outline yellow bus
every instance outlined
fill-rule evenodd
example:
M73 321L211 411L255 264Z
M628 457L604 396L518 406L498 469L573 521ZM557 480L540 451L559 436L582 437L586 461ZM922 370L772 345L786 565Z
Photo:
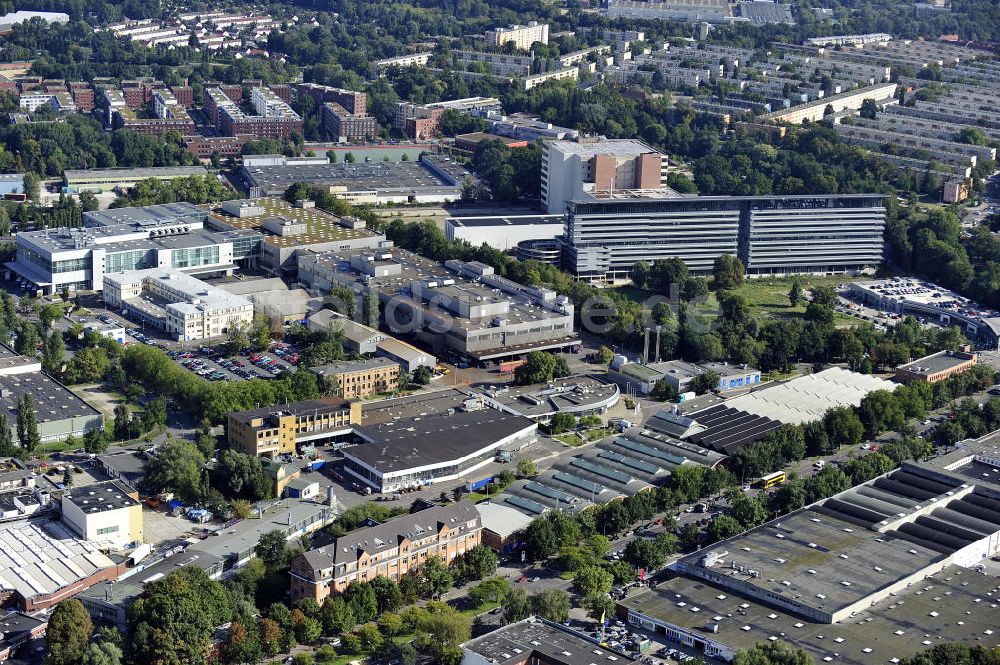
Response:
M762 476L758 482L763 489L767 489L783 483L787 479L784 471L779 471Z

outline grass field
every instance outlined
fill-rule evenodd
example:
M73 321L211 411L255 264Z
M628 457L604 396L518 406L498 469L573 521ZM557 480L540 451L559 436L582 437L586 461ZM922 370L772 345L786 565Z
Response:
M744 297L754 313L763 317L779 319L801 318L805 311L805 301L794 307L789 302L788 295L794 279L790 278L761 278L747 279L736 292ZM846 276L800 276L799 279L804 291L813 287L824 286L836 287L850 280ZM695 314L710 319L718 316L719 308L715 292L710 292L705 302L694 304ZM644 301L655 294L651 291L626 285L613 289L633 300ZM836 326L857 324L857 319L835 312L834 320Z

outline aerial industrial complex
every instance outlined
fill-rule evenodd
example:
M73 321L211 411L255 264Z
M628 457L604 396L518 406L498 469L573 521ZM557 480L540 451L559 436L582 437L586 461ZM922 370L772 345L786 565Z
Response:
M629 622L661 633L710 657L731 661L738 650L776 638L805 649L817 659L854 663L877 663L906 656L945 639L996 646L1000 612L990 598L997 589L973 567L996 550L1000 529L997 500L998 451L995 435L965 443L954 451L925 463L904 463L900 469L683 558L675 565L679 578L621 601L618 607Z

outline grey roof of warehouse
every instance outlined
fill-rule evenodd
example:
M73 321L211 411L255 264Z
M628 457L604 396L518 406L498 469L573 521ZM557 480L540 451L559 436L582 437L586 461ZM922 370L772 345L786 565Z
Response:
M41 369L40 362L35 358L20 355L5 345L0 344L0 375L20 370L25 372L24 367L37 366L39 370Z
M217 531L211 536L189 547L185 552L190 555L207 555L224 559L244 556L252 552L264 534L278 529L287 535L298 523L318 517L325 520L333 520L333 509L318 501L295 499L283 499L270 504L259 518L243 520L227 528Z
M911 373L928 374L934 374L954 368L970 361L970 357L962 357L949 351L940 351L905 364L897 366L897 370L904 370Z
M148 459L143 452L127 450L119 452L102 454L97 457L98 462L106 468L118 474L133 486L143 479L148 465Z
M103 227L114 226L126 224L131 225L138 224L142 225L172 223L185 218L204 219L206 212L201 208L191 203L185 202L177 202L139 207L115 208L84 212L84 219L88 227L94 226Z
M25 598L54 593L65 586L86 578L103 569L113 566L114 562L100 551L97 545L75 536L64 524L44 518L37 520L19 520L0 524L0 588L15 590Z
M468 173L452 175L459 180L457 184L447 182L421 162L377 162L318 164L295 164L280 166L254 166L244 169L244 173L251 179L250 185L262 188L268 194L282 193L295 182L303 182L313 185L337 185L346 187L350 192L374 191L379 192L398 192L449 191L462 188L461 182Z
M610 406L617 402L620 392L617 385L605 382L596 377L581 375L556 379L546 384L538 384L531 386L477 386L473 389L483 394L510 410L530 418L544 417L560 412L581 412Z
M67 493L63 493L63 500L71 503L85 513L97 513L140 505L138 501L132 498L129 494L136 491L129 485L121 480L110 480L78 488L73 488Z
M393 366L398 367L398 363L383 357L376 357L374 358L337 362L321 366L309 368L311 372L322 377L346 373L365 371Z
M636 662L622 652L601 645L595 640L583 634L560 625L533 616L524 620L504 626L462 644L462 649L479 655L487 662L503 665L533 661L531 654L535 655L534 660L555 665L607 665L614 663L625 665Z
M128 607L143 591L146 584L160 579L184 566L196 566L211 574L221 572L223 561L222 557L189 549L150 563L144 560L142 568L134 568L132 573L113 582L95 585L81 592L79 596L110 604Z
M423 418L429 415L440 415L461 408L464 402L473 397L469 392L456 388L452 388L428 393L421 393L400 397L368 402L362 404L362 425L367 426Z
M819 661L861 665L892 663L942 642L960 641L989 648L1000 643L1000 609L993 599L1000 587L983 588L981 576L965 568L950 566L917 582L909 589L889 597L846 621L835 624L817 623L700 581L678 576L655 589L632 594L620 601L618 605L738 650L750 649L757 643L780 640L796 648L804 648ZM709 626L714 624L719 626L717 634Z
M6 413L11 423L16 419L18 400L25 394L31 394L36 403L38 422L44 423L79 417L91 416L100 417L101 413L70 390L47 375L39 372L0 376L0 413Z
M355 427L355 433L368 441L364 444L344 449L343 455L355 458L381 472L386 473L459 459L491 445L505 438L535 427L535 423L529 419L487 408L476 410L430 415L416 419Z
M171 166L161 167L98 169L64 170L64 178L67 183L72 181L116 178L122 181L129 181L155 177L185 177L193 175L208 175L207 167L200 166Z

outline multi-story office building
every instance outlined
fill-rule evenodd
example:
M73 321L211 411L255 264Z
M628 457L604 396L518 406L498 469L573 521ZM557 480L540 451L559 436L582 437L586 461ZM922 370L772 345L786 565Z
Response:
M600 200L577 200L570 204L564 245L566 266L581 279L600 281L626 280L636 262L680 257L695 274L710 273L714 260L723 253L739 257L749 274L811 273L850 273L877 267L883 260L885 210L881 194L744 197L705 197L643 198L627 192Z
M380 576L397 581L432 557L438 557L448 565L458 556L479 544L481 540L481 526L479 514L471 501L430 507L412 514L396 517L384 523L361 528L339 537L333 543L304 553L295 558L290 569L292 602L308 598L321 603L329 596L341 593L353 582L366 582Z
M134 208L124 208L84 213L84 228L54 229L16 234L16 259L6 264L21 279L48 293L57 293L65 287L70 289L103 290L105 275L152 268L174 269L197 275L231 274L237 261L256 261L261 249L261 234L251 230L236 230L220 233L207 231L202 227L209 211L187 203L176 203Z
M296 454L298 444L326 442L351 433L354 425L361 422L361 404L336 397L328 397L232 413L228 415L227 435L230 446L249 455L274 458L284 454Z
M496 28L486 33L486 41L487 45L499 48L512 41L517 49L528 50L536 42L548 45L549 33L549 25L533 21L525 25L514 25L507 28Z
M356 251L303 254L298 257L299 282L318 293L329 293L333 286L345 286L359 293L376 293L384 307L390 332L411 333L431 347L435 354L452 353L480 361L520 355L532 350L565 348L579 344L573 332L573 306L568 298L548 289L521 285L494 274L492 267L481 263L450 260L443 265L405 250L389 248L375 251Z
M577 141L547 141L542 157L541 176L541 201L551 215L565 213L568 202L625 190L663 190L666 186L667 158L641 141L630 139L611 140L605 139L590 139Z
M400 364L383 357L370 358L372 359L340 362L310 369L324 384L327 389L346 399L364 398L370 395L394 391L398 386L400 371Z
M128 312L130 316L162 330L178 341L193 341L225 335L235 324L250 324L253 320L254 308L251 300L214 287L176 269L154 268L104 276L104 301L110 307Z

